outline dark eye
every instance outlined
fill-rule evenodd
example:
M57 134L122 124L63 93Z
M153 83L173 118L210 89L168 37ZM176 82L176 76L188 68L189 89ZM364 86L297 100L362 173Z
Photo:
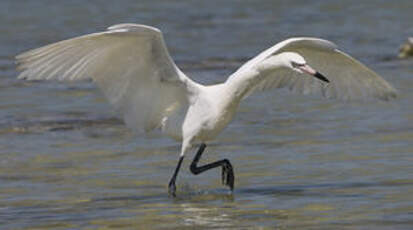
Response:
M295 68L301 67L305 65L304 63L291 62L292 66Z

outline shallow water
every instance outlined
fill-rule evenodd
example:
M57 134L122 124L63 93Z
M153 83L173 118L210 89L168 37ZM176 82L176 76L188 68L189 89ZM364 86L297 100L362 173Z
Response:
M413 60L396 60L398 47L413 31L412 1L302 1L203 1L170 1L166 2L125 0L110 4L105 1L25 1L3 0L0 5L0 120L0 229L413 229L413 79ZM283 91L254 95L243 103L236 118L215 142L209 144L202 162L208 162L224 158L230 159L235 168L236 184L232 196L220 182L220 170L215 170L196 176L190 174L188 168L192 154L187 157L178 180L178 198L168 198L166 186L176 164L180 145L156 133L143 137L134 135L128 131L94 86L87 82L64 84L52 82L25 82L17 80L13 57L19 52L71 37L100 30L119 22L134 22L156 26L163 30L172 56L188 75L200 82L209 84L224 81L228 75L249 58L282 39L293 36L314 36L329 39L382 75L400 91L400 97L389 103L347 103L296 95Z

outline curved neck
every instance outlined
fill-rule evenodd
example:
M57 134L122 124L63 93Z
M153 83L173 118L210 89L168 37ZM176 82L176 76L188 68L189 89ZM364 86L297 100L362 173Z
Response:
M269 73L279 68L286 67L281 56L279 55L274 55L258 63L247 63L230 76L225 83L225 87L229 92L233 94L234 99L238 99L240 100L246 97L256 85L260 83L263 78Z

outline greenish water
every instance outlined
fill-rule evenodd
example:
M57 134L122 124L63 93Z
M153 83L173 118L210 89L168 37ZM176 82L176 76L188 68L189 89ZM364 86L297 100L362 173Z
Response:
M5 1L0 2L0 151L0 229L407 229L413 229L413 75L412 60L396 60L398 47L413 31L413 1L241 1L118 1L110 4L106 1ZM244 61L277 42L291 36L314 36L328 39L382 75L400 91L400 97L389 103L346 103L312 97L294 95L284 91L256 94L243 103L236 118L217 140L209 145L201 161L205 163L225 158L230 159L235 169L235 191L231 196L220 181L220 169L194 176L189 173L188 167L193 154L188 155L178 180L178 198L172 199L167 196L167 183L175 167L181 145L156 133L137 137L127 130L93 85L87 82L64 84L52 82L25 82L17 80L13 57L19 52L71 37L100 30L119 22L133 22L152 25L163 30L171 53L179 66L194 79L207 84L221 82Z

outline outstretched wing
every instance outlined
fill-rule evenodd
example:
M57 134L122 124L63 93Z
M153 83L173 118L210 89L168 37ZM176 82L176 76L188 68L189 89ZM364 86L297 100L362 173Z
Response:
M138 131L143 130L148 131L160 125L162 118L175 109L187 102L185 80L185 76L177 67L171 58L165 45L162 34L158 29L148 26L133 24L120 24L109 27L107 31L82 36L59 42L26 52L16 56L18 67L21 72L18 78L32 80L54 79L61 80L78 80L90 78L98 85L112 105L124 115L124 120L129 127Z
M386 100L393 98L397 95L397 91L387 82L381 77L361 63L345 53L337 49L336 45L329 41L316 38L292 38L281 42L263 52L246 63L228 79L236 78L271 56L284 52L294 52L302 55L309 65L321 73L329 79L330 83L326 84L315 78L303 76L296 72L286 68L276 70L258 78L262 79L251 87L246 94L247 96L256 90L261 90L271 88L287 88L292 91L304 94L319 94L329 98L336 98L344 100L352 100L363 99L371 97Z

